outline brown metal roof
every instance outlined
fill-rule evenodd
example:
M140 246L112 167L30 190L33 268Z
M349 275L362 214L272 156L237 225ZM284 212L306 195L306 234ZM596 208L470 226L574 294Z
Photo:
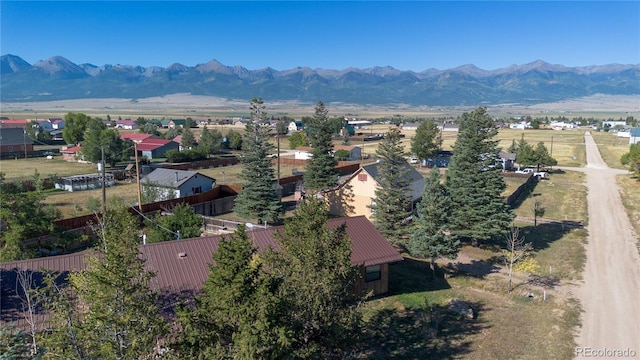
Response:
M212 253L217 251L221 235L140 245L141 256L145 259L147 269L156 273L151 285L154 289L159 290L164 294L194 294L200 291L209 274L209 265L213 264ZM20 303L16 291L16 269L29 270L42 274L40 269L48 269L62 273L85 268L84 258L88 255L88 251L79 253L11 262L0 264L0 326L6 323L20 320ZM352 242L352 251L351 260L354 265L369 266L400 261L404 258L400 255L365 216L329 219L328 224L331 229L346 223L346 231ZM281 231L283 227L261 228L255 227L247 231L257 248L262 251L268 247L278 248L272 234L276 231Z

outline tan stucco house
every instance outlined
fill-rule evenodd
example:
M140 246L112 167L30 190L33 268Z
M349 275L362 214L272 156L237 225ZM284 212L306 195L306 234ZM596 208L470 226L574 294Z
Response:
M362 215L372 220L371 205L375 198L375 191L378 186L378 182L380 178L378 163L361 167L337 187L325 192L325 201L328 203L330 214L336 216L358 216ZM415 209L416 204L421 199L425 183L424 177L409 164L407 162L405 166L408 171L407 175L410 180L410 187L409 189L411 201L407 204L407 208Z

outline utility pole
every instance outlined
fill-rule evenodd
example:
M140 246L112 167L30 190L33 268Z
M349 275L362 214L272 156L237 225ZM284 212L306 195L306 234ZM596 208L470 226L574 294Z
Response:
M23 144L25 160L27 160L28 157L26 143L26 126L28 125L25 125L25 127L23 131ZM17 159L17 156L16 157Z
M104 146L101 146L101 172L102 177L101 184L102 188L102 192L103 218L106 214L106 187L105 174L105 155Z
M277 143L277 182L279 186L280 184L280 135L278 134L276 135Z
M141 196L140 179L140 175L138 163L137 144L138 143L134 142L134 153L135 157L136 175L137 187L138 203L138 207L141 214L142 212L142 203Z

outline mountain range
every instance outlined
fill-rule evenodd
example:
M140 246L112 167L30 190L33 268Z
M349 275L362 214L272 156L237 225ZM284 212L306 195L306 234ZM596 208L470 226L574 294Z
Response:
M123 98L132 99L181 93L245 100L260 96L266 101L287 100L337 102L365 105L385 105L398 104L438 106L509 104L532 104L557 101L598 94L619 95L640 95L640 64L630 65L615 64L580 67L567 67L538 60L524 65L515 65L495 70L484 70L470 64L446 70L430 69L420 72L402 71L389 66L362 69L352 68L337 70L303 67L279 71L269 67L251 71L241 66L228 66L214 60L193 67L176 63L167 67L149 66L76 64L59 55L30 64L18 56L8 54L0 57L0 102L41 101L92 98Z

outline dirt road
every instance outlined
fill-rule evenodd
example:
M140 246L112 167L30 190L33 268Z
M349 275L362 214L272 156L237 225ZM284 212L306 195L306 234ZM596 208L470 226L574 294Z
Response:
M622 204L615 176L626 171L611 169L605 164L591 135L587 132L585 136L587 167L579 169L587 174L589 226L588 243L586 247L587 262L584 271L584 282L578 291L579 298L584 311L582 315L582 326L576 339L577 345L576 358L596 357L601 358L640 358L640 259L636 245L636 237Z

